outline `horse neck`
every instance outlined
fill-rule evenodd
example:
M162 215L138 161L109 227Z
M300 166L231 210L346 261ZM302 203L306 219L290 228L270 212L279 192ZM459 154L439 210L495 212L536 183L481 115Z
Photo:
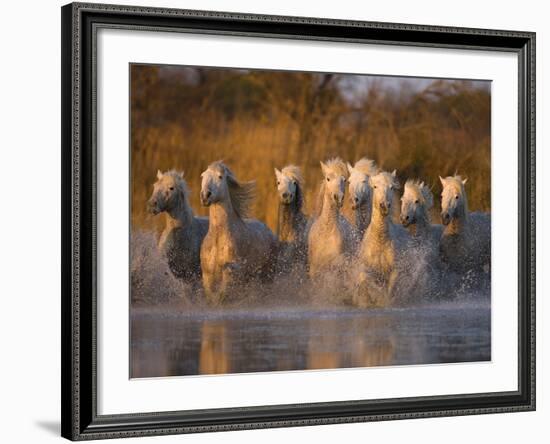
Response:
M368 229L372 236L380 241L384 241L390 239L390 227L392 223L391 220L391 214L384 216L380 211L375 208L373 212L371 220Z
M224 200L210 205L209 216L209 230L219 230L226 229L230 227L236 223L241 223L242 220L237 214L228 200Z
M322 209L319 218L325 225L335 225L338 223L339 213L339 209L335 202L330 197L329 193L326 192L324 193Z
M369 225L371 221L371 209L368 204L363 204L356 209L354 213L355 213L355 223L356 227L359 231L363 233Z
M281 240L290 240L295 238L299 233L304 216L297 201L295 200L290 204L286 205L280 204L280 225L279 229L280 231L279 236Z
M430 222L429 217L425 210L423 210L421 215L416 220L416 222L408 227L409 232L412 236L419 237L425 237L429 235L431 227L431 223Z
M179 196L176 204L173 208L166 212L166 228L179 228L188 227L193 223L194 216L193 212L191 208L183 197Z
M462 211L446 226L444 232L448 235L458 235L462 234L468 230L469 224L469 215L466 202Z

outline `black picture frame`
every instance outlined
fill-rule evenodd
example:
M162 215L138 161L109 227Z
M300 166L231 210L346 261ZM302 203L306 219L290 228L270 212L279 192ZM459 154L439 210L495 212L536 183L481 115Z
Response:
M535 410L535 33L527 32L461 28L297 17L287 17L109 5L72 3L62 7L61 60L62 143L62 436L75 440L311 425ZM96 346L96 155L95 47L96 31L99 27L154 30L347 42L422 46L427 47L514 52L518 58L519 74L519 135L518 140L519 188L519 269L518 390L510 392L318 403L111 415L97 415Z

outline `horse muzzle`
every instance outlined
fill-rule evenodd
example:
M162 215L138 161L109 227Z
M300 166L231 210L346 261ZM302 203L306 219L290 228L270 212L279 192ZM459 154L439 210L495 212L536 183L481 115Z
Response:
M386 216L389 214L391 206L385 203L380 203L379 207L382 215L385 216Z
M449 213L445 212L446 213L441 213L442 224L446 226L447 225L451 222L451 217Z
M401 224L405 227L407 227L415 222L410 216L401 215L400 218Z
M344 196L342 195L335 194L334 196L333 194L333 199L337 206L340 208L343 206Z
M150 200L148 203L148 212L153 215L157 215L161 212L160 211L156 202L152 202Z
M212 193L209 191L202 191L200 194L200 200L202 205L205 206L209 206L211 203L211 197Z
M287 192L280 194L280 202L283 204L287 205L291 204L293 199L293 195L290 193L285 193Z

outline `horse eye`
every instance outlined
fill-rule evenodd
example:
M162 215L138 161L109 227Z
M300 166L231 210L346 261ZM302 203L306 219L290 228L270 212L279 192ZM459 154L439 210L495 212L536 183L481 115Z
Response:
M277 181L277 185L280 185L280 181Z
M330 178L329 177L326 178L327 180L328 183L330 180Z
M169 188L171 192L172 191L174 190L174 187L173 186Z
M376 188L376 185L373 187Z
M456 194L455 199L458 200L459 198L458 194L457 196Z
M415 199L415 204L418 204L419 202L418 198L416 201Z
M220 180L221 179L224 177L221 175L218 176Z

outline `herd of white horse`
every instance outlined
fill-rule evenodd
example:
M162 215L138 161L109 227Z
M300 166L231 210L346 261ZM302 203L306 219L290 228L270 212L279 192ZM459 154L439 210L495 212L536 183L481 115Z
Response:
M220 161L214 162L201 174L202 182L200 194L201 205L209 207L209 217L196 217L189 203L189 189L182 173L172 170L164 173L159 170L148 205L152 214L166 213L166 225L158 244L160 251L166 258L173 274L181 279L202 284L207 301L213 305L220 304L230 294L238 294L240 286L251 280L270 280L274 274L301 273L313 282L323 282L324 277L345 276L344 286L350 289L351 301L358 306L387 305L393 303L399 282L424 282L437 281L443 273L465 274L471 271L488 273L490 266L490 214L469 212L465 188L466 180L457 175L440 178L443 190L441 196L441 224L433 224L430 217L433 201L432 191L423 181L406 180L401 200L400 224L395 223L392 216L400 186L394 169L392 173L380 170L373 161L364 158L352 165L336 158L321 163L322 177L315 214L308 216L304 213L304 180L299 168L291 165L275 170L279 207L278 227L276 235L262 222L252 218L250 214L254 196L254 182L240 182L229 167ZM351 222L341 213L347 188L354 218ZM412 276L410 263L424 265L414 268Z

